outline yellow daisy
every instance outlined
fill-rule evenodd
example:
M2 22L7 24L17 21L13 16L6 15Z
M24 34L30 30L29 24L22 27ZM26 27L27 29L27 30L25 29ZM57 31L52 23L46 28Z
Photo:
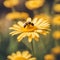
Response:
M60 12L60 4L54 4L53 9L55 12Z
M25 18L29 17L28 13L24 12L15 12L17 11L9 13L6 15L6 19L12 20L17 19L27 19Z
M31 10L36 9L42 6L43 6L43 5L45 1L46 0L28 0L30 1L26 1L25 6L29 9Z
M33 38L34 38L37 42L39 37L38 33L41 34L46 35L48 32L50 24L49 24L48 20L39 19L38 21L38 18L34 18L32 21L31 18L27 18L26 22L24 23L20 21L16 24L15 24L11 27L10 28L11 30L15 30L10 33L12 36L18 34L20 35L17 37L18 42L20 42L23 38L27 36L28 37L28 41L31 42Z
M3 3L5 7L10 8L11 8L19 4L19 0L5 0L7 1L3 1L5 2Z
M60 46L55 46L57 47L52 48L51 52L54 54L60 54Z
M60 14L56 15L53 17L52 24L56 25L60 25L60 15L58 15Z
M27 51L22 51L24 52L17 51L16 53L12 53L12 55L9 55L7 58L10 60L36 60L36 58L35 57L31 57L33 56Z
M48 54L44 56L44 60L55 60L55 59L54 55L50 54Z
M60 39L60 31L55 31L53 34L53 38L57 40Z

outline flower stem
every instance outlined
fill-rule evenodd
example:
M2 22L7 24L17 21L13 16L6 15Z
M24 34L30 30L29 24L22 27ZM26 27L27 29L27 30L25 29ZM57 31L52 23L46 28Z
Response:
M33 39L31 43L32 51L32 53L35 57L35 43Z
M58 41L59 40L56 41L55 39L55 46L59 46Z
M33 56L34 54L34 52L33 41L31 43L32 51Z
M15 8L13 6L12 11L13 12L15 12Z

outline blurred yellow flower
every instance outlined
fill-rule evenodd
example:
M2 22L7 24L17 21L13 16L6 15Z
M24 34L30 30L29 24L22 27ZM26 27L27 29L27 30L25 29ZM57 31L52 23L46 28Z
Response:
M35 57L31 57L33 56L27 51L22 51L24 52L17 51L16 53L12 53L12 55L9 55L7 58L10 60L36 60L36 58Z
M20 12L10 12L12 13L8 13L6 16L6 19L11 19L11 20L20 18Z
M60 54L60 46L55 46L57 47L52 48L51 52L54 54Z
M26 1L25 6L29 9L31 10L36 9L42 6L43 6L43 5L45 1L46 0L28 0L30 1Z
M60 4L54 4L53 9L55 12L60 12Z
M34 38L37 42L39 37L38 33L41 34L46 35L48 33L50 24L49 23L47 20L39 19L38 21L38 18L34 18L31 22L31 18L27 18L26 22L24 23L20 21L16 24L15 24L11 27L10 28L11 30L15 30L10 33L12 36L18 34L20 35L17 37L18 42L20 42L23 38L27 36L28 37L28 41L31 42L33 38Z
M50 54L48 54L44 56L44 60L55 60L55 59L54 55Z
M60 25L60 15L58 15L60 14L56 15L53 17L52 24L56 25Z
M3 1L5 2L3 3L5 7L10 8L11 8L19 4L19 0L5 0L7 1Z
M60 39L60 31L55 31L53 34L53 38L57 40Z
M29 17L29 14L26 12L20 12L20 19L25 19Z
M14 20L15 19L27 19L25 18L29 17L28 13L24 12L10 12L12 13L8 13L6 16L6 19Z
M40 13L42 14L38 14L33 17L35 18L36 17L40 19L43 18L43 20L50 20L51 17L48 15L44 13Z

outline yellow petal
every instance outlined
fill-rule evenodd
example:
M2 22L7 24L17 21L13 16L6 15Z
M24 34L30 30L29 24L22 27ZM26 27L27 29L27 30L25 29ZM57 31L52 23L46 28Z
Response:
M35 24L37 22L38 18L34 18L32 22Z
M31 58L28 60L36 60L36 58Z
M39 37L38 33L35 33L34 31L34 35L38 37Z
M31 42L32 40L32 33L28 34L28 41Z
M40 40L38 39L39 37L38 33L34 33L35 36L34 37L35 40L38 41Z
M19 25L15 24L12 26L16 28L21 28Z
M31 22L31 18L27 18L27 22Z
M40 33L43 31L41 30L35 30L35 32Z
M23 53L22 51L22 56L25 57L27 57L29 53L28 51L24 51Z
M16 56L16 54L14 53L12 53L12 57Z
M19 21L18 24L19 26L23 27L23 22Z
M14 27L10 27L9 29L14 30L19 30L19 29Z
M21 56L21 52L19 51L16 52L17 56Z
M32 37L28 37L28 41L31 42L32 41Z
M49 21L45 20L41 22L41 26L42 25L46 23L49 23L47 22Z
M12 60L12 56L8 55L10 56L7 56L7 58Z
M29 54L26 56L27 59L31 57L33 55Z
M39 25L42 21L42 19L39 19L36 23L35 25Z
M17 34L22 33L18 31L14 31L9 33L13 36Z
M26 33L21 33L17 38L18 42L20 42L26 35Z

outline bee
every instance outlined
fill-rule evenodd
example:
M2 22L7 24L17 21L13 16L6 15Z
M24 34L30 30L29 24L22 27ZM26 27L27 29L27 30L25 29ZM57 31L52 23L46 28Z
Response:
M30 22L26 22L24 25L24 29L27 25L31 25L34 26L34 24Z

